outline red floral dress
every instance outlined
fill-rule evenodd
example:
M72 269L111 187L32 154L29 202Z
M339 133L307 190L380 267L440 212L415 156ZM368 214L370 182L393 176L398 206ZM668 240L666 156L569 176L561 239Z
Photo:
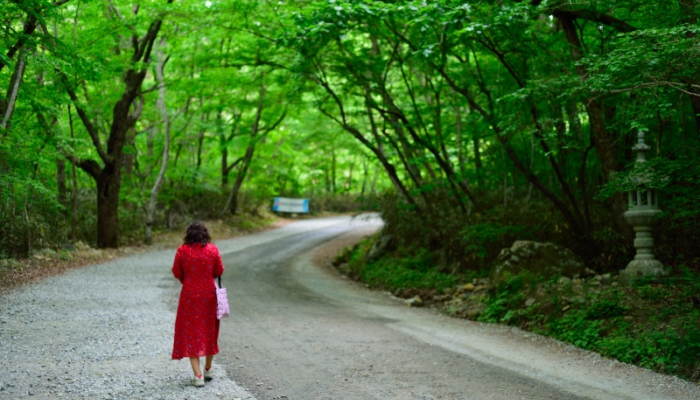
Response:
M201 357L219 353L218 347L219 321L217 317L217 307L216 286L214 282L214 277L222 276L224 269L218 249L214 244L210 243L204 246L197 244L184 244L178 248L172 269L172 273L183 285L180 295L176 319L172 359L181 359L187 357Z

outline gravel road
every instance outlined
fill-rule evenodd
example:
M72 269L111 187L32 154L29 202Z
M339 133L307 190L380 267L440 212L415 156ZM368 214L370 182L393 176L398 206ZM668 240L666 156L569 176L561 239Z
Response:
M170 361L172 335L179 284L169 273L174 251L151 252L77 270L17 289L0 297L0 398L89 399L563 399L700 399L700 387L681 380L615 362L555 341L510 328L448 318L427 309L412 309L389 295L371 291L314 264L312 250L373 232L379 223L341 217L296 222L278 230L217 242L227 268L223 284L228 288L232 315L221 322L220 355L214 359L215 379L202 390L188 385L191 373L188 361Z

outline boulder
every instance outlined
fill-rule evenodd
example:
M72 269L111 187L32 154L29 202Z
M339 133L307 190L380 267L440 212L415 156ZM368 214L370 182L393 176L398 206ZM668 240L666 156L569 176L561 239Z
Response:
M409 306L410 307L422 307L423 305L423 301L421 297L419 296L414 296L414 297L410 299L404 300L405 304Z
M465 291L471 292L475 290L476 286L472 283L468 283L464 285L463 285L462 289Z
M366 261L374 261L378 259L382 256L389 250L392 248L394 240L392 235L384 235L377 240L371 247L366 256Z
M539 276L550 277L557 275L570 277L585 271L584 262L570 250L551 243L545 243L530 241L516 241L511 248L503 249L499 255L492 271L491 277L493 285L501 284L505 275L516 275L525 270Z
M572 279L567 277L563 276L558 281L559 284L563 286L567 286L572 284Z

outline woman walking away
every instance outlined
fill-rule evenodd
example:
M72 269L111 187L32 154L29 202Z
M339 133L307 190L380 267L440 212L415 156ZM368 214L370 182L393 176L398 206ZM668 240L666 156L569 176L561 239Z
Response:
M192 380L192 385L199 387L204 386L204 380L214 378L211 369L213 356L219 352L218 345L219 323L217 316L217 301L215 279L223 274L224 269L218 249L211 241L207 228L201 222L192 222L187 228L184 243L177 250L172 270L173 274L182 284L175 324L175 329L172 359L179 360L188 356L195 376ZM200 367L200 360L202 356L206 357L205 369L203 375Z

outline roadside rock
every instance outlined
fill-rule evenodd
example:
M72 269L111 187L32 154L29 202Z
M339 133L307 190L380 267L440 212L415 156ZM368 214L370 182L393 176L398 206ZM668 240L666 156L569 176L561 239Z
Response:
M410 299L404 300L405 304L409 306L410 307L422 307L424 303L423 302L422 298L420 296L416 296Z
M569 250L551 243L543 243L531 241L515 241L511 248L503 249L499 255L492 272L491 278L494 285L502 283L505 274L515 275L525 270L535 274L549 277L554 275L573 276L584 271L585 267L581 259Z
M559 284L563 286L570 285L572 284L572 279L567 277L561 277L558 281Z
M382 256L389 250L391 249L394 243L393 236L391 235L384 235L376 242L372 246L368 252L366 256L366 261L373 261L380 258Z

